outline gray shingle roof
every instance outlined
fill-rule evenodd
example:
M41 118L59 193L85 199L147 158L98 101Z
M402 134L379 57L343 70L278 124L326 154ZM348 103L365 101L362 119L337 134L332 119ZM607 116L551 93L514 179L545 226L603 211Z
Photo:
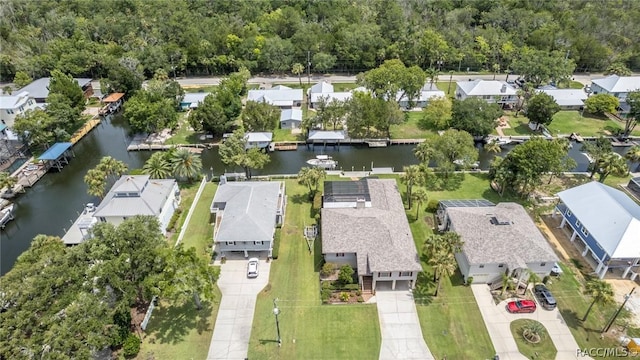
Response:
M500 203L495 206L487 207L447 207L447 214L454 231L460 235L463 242L463 251L471 264L485 264L500 263L511 264L521 267L523 263L546 262L551 262L559 260L556 255L523 207L516 203ZM496 225L491 222L493 216L500 221L510 223L507 225Z
M27 91L32 97L37 99L44 98L48 98L49 91L50 77L46 77L44 78L40 78L32 82L19 90L20 92ZM91 82L92 79L88 78L74 78L81 88Z
M544 93L554 98L557 104L561 106L584 106L584 100L586 100L588 96L582 89L542 89L536 91Z
M128 217L138 215L150 215L155 216L159 215L176 183L175 179L150 179L148 175L124 175L116 182L96 209L94 217L112 217L117 216ZM116 195L119 193L128 193L140 192L140 196L122 197Z
M323 208L321 217L322 253L357 253L358 274L382 271L421 271L422 269L402 202L396 181L392 179L367 179L373 207L360 209L352 208Z
M215 242L236 241L271 241L274 233L281 182L248 182L228 182L218 187L212 203L212 208L224 206L222 218Z

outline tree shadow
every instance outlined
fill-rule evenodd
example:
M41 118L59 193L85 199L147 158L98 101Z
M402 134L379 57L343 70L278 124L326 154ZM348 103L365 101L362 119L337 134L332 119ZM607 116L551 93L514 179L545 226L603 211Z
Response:
M414 301L420 305L428 305L432 303L434 298L433 294L434 292L436 283L433 281L432 274L423 271L418 274L416 282L416 286L413 292Z
M278 343L278 340L276 339L259 339L259 343L262 345L265 345L271 343Z
M578 314L574 311L569 309L562 309L559 311L568 326L574 329L577 329L582 328L588 331L589 329L585 328L581 319Z
M314 271L319 273L321 269L324 262L324 259L322 255L322 246L321 237L318 235L315 240L313 245L314 267ZM317 233L320 234L320 232Z
M152 318L146 332L147 336L153 336L157 342L164 344L176 344L182 342L184 338L191 330L195 328L199 334L213 329L213 325L208 321L213 308L212 303L203 301L201 310L196 309L194 303L191 301L181 306L173 306L166 304L156 307Z
M295 204L302 204L306 202L309 202L309 197L308 193L303 193L305 194L296 194L289 196L290 201L291 201Z

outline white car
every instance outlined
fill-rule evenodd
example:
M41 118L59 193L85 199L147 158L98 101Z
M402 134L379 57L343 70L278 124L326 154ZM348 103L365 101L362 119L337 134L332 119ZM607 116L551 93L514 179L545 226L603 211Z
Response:
M247 267L247 277L250 278L254 278L258 277L259 272L258 267L259 263L259 259L257 258L250 258Z

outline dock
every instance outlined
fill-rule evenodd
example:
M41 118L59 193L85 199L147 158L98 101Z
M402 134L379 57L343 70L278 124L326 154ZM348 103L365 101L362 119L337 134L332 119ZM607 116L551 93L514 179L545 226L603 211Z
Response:
M297 150L299 144L304 144L304 142L299 142L297 141L293 142L289 141L291 142L274 142L273 145L273 150L280 151L293 151Z
M390 140L389 143L391 145L406 145L419 144L425 141L427 139L393 139L395 140Z
M387 141L368 141L367 143L370 148L376 148L387 147Z
M93 118L88 121L79 129L71 136L70 142L75 145L77 142L85 136L92 130L96 127L101 123L101 118L97 116L94 116Z

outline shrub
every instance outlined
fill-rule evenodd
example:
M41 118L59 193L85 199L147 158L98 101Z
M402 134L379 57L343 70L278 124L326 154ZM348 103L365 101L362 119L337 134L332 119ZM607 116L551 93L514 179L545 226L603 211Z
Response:
M341 284L338 282L337 281L336 288L340 290L357 291L359 290L359 284L356 283L352 284Z
M350 265L346 264L340 268L340 271L338 277L338 282L341 284L349 284L353 283L353 277L354 271L353 269Z
M321 276L325 277L329 276L334 272L337 267L337 265L333 263L325 263L322 267L321 271L320 272Z
M274 235L274 242L272 252L272 259L276 260L278 257L280 244L281 238L281 229L277 228Z
M470 276L466 279L465 284L465 285L469 286L473 283L473 279L474 280L472 276Z
M321 282L321 288L324 289L335 290L335 288L332 282L330 281L325 281Z
M182 210L181 208L177 208L171 218L168 224L166 230L168 231L172 231L170 230L174 229L176 223L180 216L182 212Z
M342 292L341 291L340 296L341 301L345 302L349 302L348 301L350 297L350 294L347 292Z
M328 303L330 298L331 298L332 290L328 288L323 288L321 291L321 299L323 303Z
M426 207L426 211L431 213L435 213L437 210L439 205L439 201L435 199L430 199L432 200L429 200Z
M357 301L360 303L364 302L364 301L363 297L359 295L358 297L357 295Z
M359 289L357 290L356 291L356 295L359 296L362 294L361 290Z
M123 353L126 358L132 358L136 356L140 350L141 341L140 340L137 336L131 333L130 333L125 340L123 346Z
M313 195L312 209L312 213L314 217L320 213L320 210L322 206L322 193L319 191Z

